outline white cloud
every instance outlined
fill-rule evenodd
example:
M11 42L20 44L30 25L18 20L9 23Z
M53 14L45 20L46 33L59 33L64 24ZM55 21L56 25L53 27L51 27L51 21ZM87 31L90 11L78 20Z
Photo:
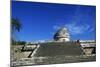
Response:
M54 24L53 29L57 29L56 30L60 28L60 26L55 25Z
M70 34L81 34L87 32L85 33L91 32L95 29L90 26L91 25L86 24L78 25L80 24L70 23L70 24L66 24L65 27L68 28ZM56 25L52 28L56 29L56 30L60 28L61 27Z
M65 25L68 29L71 34L81 34L85 32L87 33L87 31L88 33L91 28L92 29L90 25L86 24L82 25L78 25L74 23L70 24L67 24ZM90 31L91 33L93 30Z

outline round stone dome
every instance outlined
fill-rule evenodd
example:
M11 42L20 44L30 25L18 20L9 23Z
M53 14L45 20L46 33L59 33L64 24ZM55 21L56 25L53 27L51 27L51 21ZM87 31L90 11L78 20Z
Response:
M57 41L69 41L69 33L67 28L66 27L62 27L55 33L54 38L54 40Z

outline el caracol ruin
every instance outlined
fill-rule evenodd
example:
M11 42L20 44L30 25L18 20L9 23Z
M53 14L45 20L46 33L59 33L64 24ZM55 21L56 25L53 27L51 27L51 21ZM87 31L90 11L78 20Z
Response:
M10 47L12 48L11 53L11 66L16 66L31 65L47 64L51 64L66 63L81 62L95 61L96 59L96 44L95 40L70 40L71 37L67 28L66 27L62 27L54 34L53 39L55 40L51 41L45 42L40 43L42 42L36 43L32 43L32 45L27 44L25 45L17 45Z

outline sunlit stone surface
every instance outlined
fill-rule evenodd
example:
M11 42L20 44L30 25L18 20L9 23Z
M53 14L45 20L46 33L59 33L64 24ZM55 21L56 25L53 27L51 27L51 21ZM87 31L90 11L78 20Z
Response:
M70 38L68 30L66 27L62 27L55 33L54 38L55 41L63 42L70 41Z

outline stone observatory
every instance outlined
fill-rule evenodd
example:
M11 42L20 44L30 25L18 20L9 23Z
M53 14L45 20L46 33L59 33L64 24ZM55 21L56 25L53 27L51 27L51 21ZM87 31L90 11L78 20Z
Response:
M54 40L59 42L63 42L70 41L70 37L68 29L65 27L61 27L61 28L57 30L57 31L54 35Z

